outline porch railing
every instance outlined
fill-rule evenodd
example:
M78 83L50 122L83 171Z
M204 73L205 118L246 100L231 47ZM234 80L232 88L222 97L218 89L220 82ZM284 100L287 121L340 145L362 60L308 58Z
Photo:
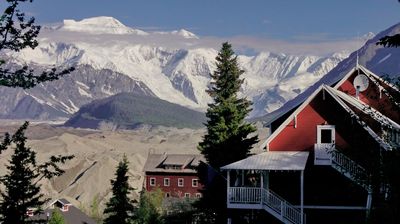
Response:
M259 204L261 203L261 199L262 193L261 195L262 189L261 188L253 187L231 187L230 186L229 191L228 199L230 203L241 204Z
M332 150L331 152L332 160L332 164L334 168L363 187L368 191L370 186L369 186L368 182L369 178L367 171L361 166L342 153L337 150Z
M280 220L285 223L293 223L295 224L306 223L301 221L303 217L300 210L292 205L288 202L270 190L254 187L229 187L228 192L228 202L232 204L261 204L264 209L274 216Z

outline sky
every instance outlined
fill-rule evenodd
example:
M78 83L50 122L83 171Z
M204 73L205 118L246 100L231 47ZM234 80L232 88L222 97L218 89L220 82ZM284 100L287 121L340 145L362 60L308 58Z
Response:
M72 19L79 20L90 17L99 16L112 16L128 26L148 31L163 31L174 30L183 28L192 32L201 37L215 37L227 39L254 41L259 41L259 45L263 44L261 40L278 41L292 43L302 43L306 44L343 42L354 39L370 32L377 33L395 24L400 22L400 2L396 0L34 0L33 3L24 3L27 14L35 17L37 22L41 24L53 24L60 23L64 19Z

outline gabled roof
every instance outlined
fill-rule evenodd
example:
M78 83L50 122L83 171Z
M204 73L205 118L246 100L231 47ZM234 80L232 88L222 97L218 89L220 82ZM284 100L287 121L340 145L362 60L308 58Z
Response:
M49 206L51 206L58 202L63 205L72 205L69 201L63 198L59 199L58 199L52 202L52 204L51 202Z
M356 113L342 100L337 93L340 92L326 85L321 85L318 89L313 92L290 116L280 125L276 131L271 134L268 138L260 147L265 148L280 132L284 130L284 129L307 105L316 97L319 92L323 91L331 96L335 101L337 103L348 113L353 117L357 119L354 119L377 141L381 146L387 150L391 150L392 147L375 133L366 123L362 121ZM353 103L356 104L353 100L349 100ZM349 99L346 97L347 101ZM385 117L384 119L389 119Z
M381 87L378 88L384 88L378 83L380 82L384 83L392 89L400 94L400 90L392 84L386 81L363 66L357 63L356 66L350 69L346 72L341 73L335 77L324 77L319 81L299 95L295 98L289 101L284 105L280 108L262 117L266 117L266 123L270 124L300 105L312 95L312 93L316 91L320 86L324 85L328 85L336 89L337 89L355 72L359 69L371 79L379 80L379 82L374 83Z
M386 81L363 66L358 64L355 67L348 72L343 78L341 78L339 82L335 84L334 88L337 89L358 69L359 69L367 76L371 79L377 80L386 84L395 91L400 92L400 91L397 87ZM384 88L378 83L374 83L377 85L381 88Z
M309 152L289 151L286 152L282 151L275 151L273 152L265 152L255 155L249 157L245 159L229 164L220 168L223 170L274 170L299 171L304 170L308 159Z

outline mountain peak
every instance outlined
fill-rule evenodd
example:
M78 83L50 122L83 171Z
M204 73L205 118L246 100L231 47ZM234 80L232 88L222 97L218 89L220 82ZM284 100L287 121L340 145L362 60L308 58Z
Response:
M67 19L63 21L63 25L58 29L69 31L78 32L82 32L94 34L133 34L146 35L147 33L143 31L130 28L121 23L120 21L112 17L104 16L98 16L100 17L95 17L83 19L84 20L76 21L71 19Z
M181 29L177 31L173 31L170 33L177 35L179 35L185 38L189 38L198 39L200 38L193 33L184 29Z

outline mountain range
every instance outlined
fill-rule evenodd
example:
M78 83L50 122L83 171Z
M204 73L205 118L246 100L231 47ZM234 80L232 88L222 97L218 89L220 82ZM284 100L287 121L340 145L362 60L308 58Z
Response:
M256 120L261 120L267 123L285 113L291 110L297 106L316 90L321 84L332 85L342 78L358 63L364 66L377 75L392 79L400 77L400 48L387 48L376 44L382 37L395 35L400 33L400 22L379 33L374 37L366 42L360 49L350 54L350 56L341 62L333 69L318 81L305 90L305 91L286 103L283 106L276 110L263 116L257 118Z
M215 68L216 49L199 45L201 38L186 30L148 32L128 27L112 17L96 17L79 21L67 20L57 26L43 28L38 39L40 44L36 49L25 49L19 52L7 52L8 63L14 65L29 65L39 70L53 66L60 67L73 66L77 69L72 73L56 81L39 85L29 90L0 88L0 94L5 97L0 98L0 118L37 119L49 119L66 118L78 111L80 107L94 100L111 96L123 92L133 92L148 96L153 96L199 111L204 111L211 99L205 92L210 82L210 74ZM328 56L306 55L290 55L281 53L261 52L254 56L238 55L240 65L245 71L244 76L245 80L240 94L254 101L252 117L262 115L278 108L314 83L349 55L345 52L338 52Z

